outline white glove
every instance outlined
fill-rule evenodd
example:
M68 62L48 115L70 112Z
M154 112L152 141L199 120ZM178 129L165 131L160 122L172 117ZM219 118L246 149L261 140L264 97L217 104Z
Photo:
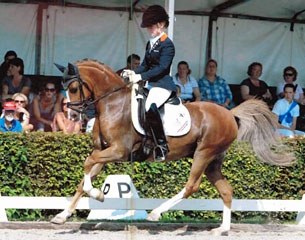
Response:
M129 78L129 81L133 83L136 83L140 81L141 79L142 81L142 78L140 74L135 74L135 72L131 70L126 69L125 71L124 69L121 75L124 78Z
M142 80L142 78L140 74L135 74L132 70L133 73L129 76L130 82L135 83L136 83Z
M128 69L124 69L121 74L121 77L124 78L129 78L129 74L130 76L132 71L134 74L134 71Z

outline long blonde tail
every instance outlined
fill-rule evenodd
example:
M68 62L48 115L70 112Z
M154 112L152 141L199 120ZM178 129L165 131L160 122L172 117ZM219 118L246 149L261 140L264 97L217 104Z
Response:
M254 151L260 160L266 163L282 166L289 166L294 162L295 158L294 154L283 144L279 136L275 132L279 125L277 119L276 115L270 111L266 103L261 100L256 99L252 99L244 102L239 105L231 110L233 114L237 119L239 127L237 139L241 141L248 141L252 146Z

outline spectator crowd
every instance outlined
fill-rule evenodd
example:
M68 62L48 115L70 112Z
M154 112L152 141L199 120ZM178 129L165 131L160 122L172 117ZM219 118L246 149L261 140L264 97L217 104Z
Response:
M82 129L82 124L77 113L67 110L67 100L61 90L54 81L48 80L43 83L37 94L32 91L32 82L30 78L24 75L24 63L22 59L18 57L16 51L10 50L5 54L3 63L0 65L1 107L2 111L0 121L0 132L25 132L36 131L53 132L62 131L63 133L72 134L80 133Z
M0 132L5 132L9 131L16 132L45 131L54 132L61 131L68 134L76 134L82 132L87 127L83 125L90 121L89 126L94 118L94 113L84 122L78 114L67 108L68 100L57 84L51 81L46 81L36 95L31 91L32 85L31 79L24 74L24 63L14 50L6 51L3 62L0 67L0 80L1 106L2 112L0 120ZM297 81L298 71L292 66L288 66L283 69L283 79L278 81L276 89L276 94L271 94L270 89L266 81L260 78L263 71L263 64L258 62L253 62L248 67L246 73L249 76L240 82L240 90L241 102L250 99L256 98L265 101L268 105L271 111L278 116L280 127L278 131L280 135L291 137L297 135L304 135L304 132L297 130L298 126L297 122L300 117L300 113L305 104L305 100L302 86ZM232 108L237 104L233 100L233 95L230 86L223 77L217 74L217 69L218 65L216 59L209 59L204 67L204 75L197 80L191 73L191 69L189 65L186 61L182 60L178 63L176 73L173 74L173 80L177 88L177 94L183 103L198 101L203 101L212 102L228 109ZM124 69L135 70L140 64L140 56L136 54L132 54L128 56L125 68L117 70L117 74L121 74Z

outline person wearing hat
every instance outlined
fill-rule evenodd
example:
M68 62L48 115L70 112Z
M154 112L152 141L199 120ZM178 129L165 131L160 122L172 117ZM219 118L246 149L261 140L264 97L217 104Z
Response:
M176 86L170 74L170 69L175 53L175 49L174 45L165 32L165 30L169 24L169 16L163 7L159 5L152 5L143 12L141 27L146 28L150 36L150 38L146 46L145 56L140 66L133 71L131 70L124 70L122 74L123 77L128 77L131 83L136 83L142 80L146 80L146 86L149 90L149 92L145 106L146 112L146 123L145 132L153 137L155 144L154 152L155 160L160 161L164 161L169 150L167 144L162 122L158 108L171 96L171 94L176 92Z
M0 118L0 132L22 132L22 127L21 123L17 120L15 118L16 107L15 102L11 101L4 102L3 107L4 114L3 112L4 117L2 118Z

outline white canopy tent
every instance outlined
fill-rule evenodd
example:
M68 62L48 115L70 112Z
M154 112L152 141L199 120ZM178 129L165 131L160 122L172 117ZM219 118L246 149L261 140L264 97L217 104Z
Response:
M255 60L261 62L264 66L262 79L272 86L276 86L278 82L282 80L282 69L289 65L296 67L299 73L298 81L304 88L305 84L305 71L304 67L305 53L305 13L296 14L305 9L305 2L301 0L231 0L227 1L219 0L212 1L200 0L187 1L181 0L140 0L136 1L104 0L36 1L23 1L23 3L6 3L9 1L0 1L0 28L1 40L0 55L3 56L7 50L14 49L25 62L25 74L60 75L53 63L65 64L84 58L92 58L100 60L116 70L126 65L126 57L131 53L136 53L142 57L148 36L145 30L140 28L143 7L154 4L160 4L169 9L169 13L174 13L173 38L176 49L176 54L173 65L173 73L176 73L176 66L179 61L184 60L188 62L192 70L192 75L197 78L203 75L205 61L210 56L218 61L218 74L225 78L229 83L238 84L245 78L248 65Z

